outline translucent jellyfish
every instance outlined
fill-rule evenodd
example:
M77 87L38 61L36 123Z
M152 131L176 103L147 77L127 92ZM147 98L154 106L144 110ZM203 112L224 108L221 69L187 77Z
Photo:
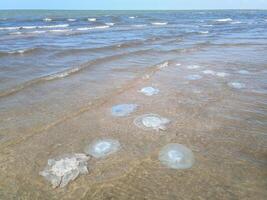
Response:
M186 67L188 68L186 69L197 69L201 67L198 65L190 65Z
M112 115L118 117L128 116L130 114L135 111L138 105L134 104L122 104L114 106L113 106L111 110Z
M240 89L245 88L245 84L237 82L232 82L227 84L229 85L229 86L236 89Z
M166 130L166 126L169 122L170 124L170 120L166 118L164 118L156 114L147 114L137 117L134 121L134 123L136 126L145 130L149 130L153 129L157 131L164 130Z
M219 77L224 77L228 76L228 74L224 72L218 72L215 74Z
M210 75L215 75L216 73L212 70L205 70L204 69L203 74Z
M202 76L195 74L197 75L190 75L186 76L186 79L191 80L198 80L202 78Z
M111 139L99 139L101 140L97 140L87 146L86 146L85 150L84 150L86 154L90 155L96 158L100 158L105 157L109 155L114 153L120 149L120 145L119 141Z
M194 163L194 157L192 151L184 145L173 143L167 145L162 148L159 154L159 159L161 162L161 163L170 168L177 169L187 169L192 167Z
M88 173L87 165L87 161L90 159L84 154L70 154L72 155L67 155L59 157L60 158L50 159L48 160L48 164L44 170L39 173L42 176L52 184L53 188L60 187L65 187L69 182L74 180L78 177L80 173L84 174Z
M151 96L159 93L159 89L158 89L151 87L145 87L143 88L139 91L147 96Z
M181 63L177 63L176 66L181 66Z
M245 70L239 70L238 72L239 74L243 74L246 75L250 73L249 71Z

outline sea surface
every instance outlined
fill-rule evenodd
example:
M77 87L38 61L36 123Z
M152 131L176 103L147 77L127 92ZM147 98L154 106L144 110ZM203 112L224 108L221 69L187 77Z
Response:
M251 10L207 10L185 11L60 11L38 10L0 10L0 199L22 198L35 199L205 199L266 199L267 173L267 11ZM38 174L46 165L48 159L67 153L82 152L86 142L105 137L111 137L120 141L123 145L122 151L109 159L89 162L91 172L84 177L80 177L71 183L66 190L54 189ZM196 161L192 169L183 171L166 169L160 165L157 155L161 147L172 142L183 144L190 148L195 155ZM171 126L161 134L148 132L138 129L133 122L134 118L147 113L156 113L171 119ZM131 103L138 104L138 110L134 115L120 119L114 119L109 111L112 106L121 103ZM159 94L152 97L145 97L137 91L146 86L153 86L159 89Z

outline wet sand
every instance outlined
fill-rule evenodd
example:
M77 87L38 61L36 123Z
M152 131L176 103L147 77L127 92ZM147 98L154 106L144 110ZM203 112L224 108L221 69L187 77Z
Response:
M2 113L0 169L0 199L154 199L251 199L260 200L266 199L267 193L267 173L266 120L266 108L263 103L266 95L247 91L234 90L227 86L227 81L214 77L203 76L203 79L191 81L185 80L185 74L194 74L185 70L186 65L176 66L177 62L170 60L167 67L161 68L159 64L141 70L129 69L115 73L114 77L106 76L106 72L90 69L90 73L82 73L58 80L35 86L36 88L27 89L6 100L6 110ZM52 189L51 185L38 174L46 165L48 159L62 154L83 152L84 147L91 141L100 138L112 138L120 141L122 146L121 150L104 159L91 158L88 163L89 173L78 177L65 188ZM161 148L169 143L177 143L184 144L193 151L196 161L191 169L183 170L168 169L158 161L158 154ZM169 118L171 122L165 131L160 132L143 130L135 126L133 122L136 117L148 113L154 113ZM138 109L129 116L116 118L110 114L111 106L122 103L134 103L139 105ZM160 90L159 94L149 97L145 96L137 91L146 86L152 86ZM41 92L45 98L41 98Z

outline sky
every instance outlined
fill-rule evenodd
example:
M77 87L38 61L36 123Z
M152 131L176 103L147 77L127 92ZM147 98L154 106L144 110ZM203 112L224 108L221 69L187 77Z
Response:
M51 9L86 10L155 10L166 10L164 9L173 10L198 9L267 9L267 0L0 0L0 9Z

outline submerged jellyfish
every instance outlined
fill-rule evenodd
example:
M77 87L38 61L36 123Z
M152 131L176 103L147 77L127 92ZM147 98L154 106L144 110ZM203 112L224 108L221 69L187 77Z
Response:
M177 169L184 169L191 168L194 163L194 157L192 151L184 145L173 143L167 145L162 148L159 154L159 159L161 162L161 163L170 168Z
M246 75L250 73L249 71L245 70L239 70L238 72L239 74L243 74Z
M186 67L188 68L186 69L197 69L201 67L198 65L190 65Z
M202 76L195 74L197 75L190 75L186 76L186 79L191 80L198 80L202 78Z
M204 70L203 73L209 75L215 75L215 72L212 70Z
M87 146L86 147L84 151L85 151L85 153L90 155L96 158L106 157L107 156L113 153L114 153L119 150L120 146L120 145L119 141L111 139L104 139L100 140L97 140Z
M145 87L143 88L139 91L147 96L151 96L159 93L159 89L158 89L151 87Z
M227 84L229 85L229 86L236 89L240 89L245 88L245 84L237 82L232 82Z
M114 106L113 106L111 110L112 115L115 116L120 117L124 116L128 116L131 113L136 109L138 105L134 104L122 104Z
M160 130L166 130L166 125L171 122L170 121L169 119L161 117L161 116L154 114L148 114L137 117L134 121L134 124L140 128L147 130L152 129L159 131Z
M90 159L84 154L72 154L74 155L69 155L58 157L60 158L50 159L48 160L48 164L44 170L39 173L42 176L47 180L51 182L53 188L60 187L65 187L70 181L74 180L78 177L80 173L83 174L88 173L87 166L87 161Z
M228 74L224 72L218 72L215 74L219 77L224 77L228 76Z

